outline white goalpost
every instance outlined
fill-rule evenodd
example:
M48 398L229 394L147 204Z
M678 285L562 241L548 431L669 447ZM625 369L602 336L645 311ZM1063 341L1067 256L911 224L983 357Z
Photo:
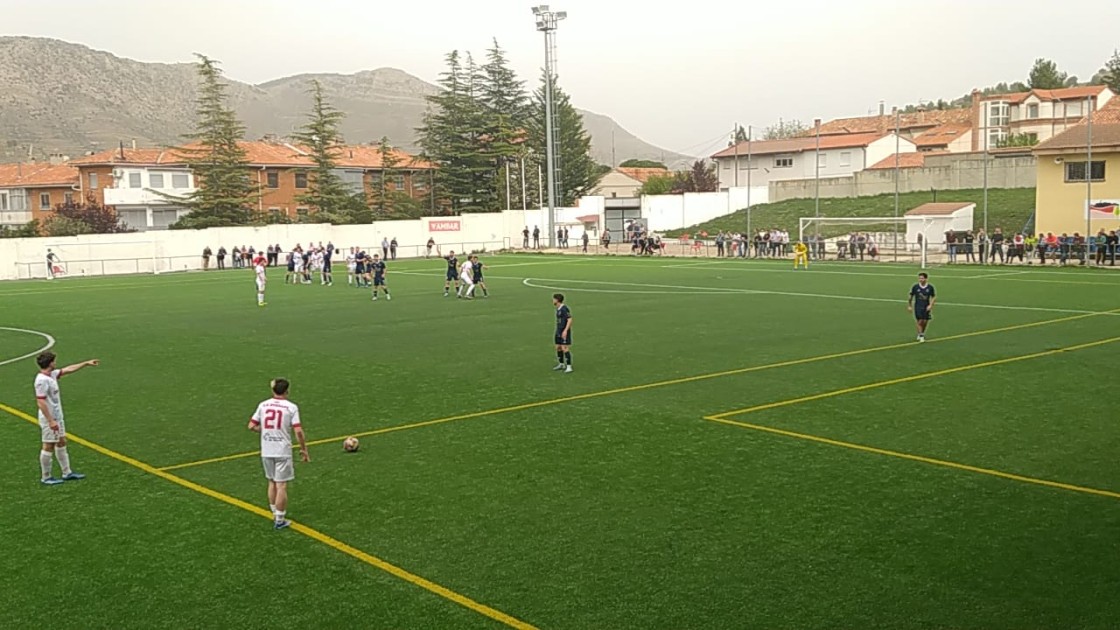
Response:
M879 258L886 260L898 260L900 256L910 259L923 255L917 242L907 242L907 222L904 217L800 217L799 222L799 232L798 237L803 243L809 235L821 235L826 241L834 241L840 238L845 238L854 232L867 232L879 250Z
M161 247L156 241L134 241L79 243L52 242L44 243L40 258L33 260L22 260L19 264L26 266L27 277L52 277L47 262L48 253L54 255L55 265L61 273L54 273L54 277L77 277L88 276L160 273L174 270L172 263L162 258Z

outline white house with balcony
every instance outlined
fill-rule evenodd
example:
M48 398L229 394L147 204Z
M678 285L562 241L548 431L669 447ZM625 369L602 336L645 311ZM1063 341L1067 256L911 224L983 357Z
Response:
M916 145L912 140L897 136L892 132L886 133L870 132L864 133L801 137L789 139L742 142L714 154L712 158L717 164L721 189L767 186L770 182L779 181L850 176L869 167L895 152L906 153L916 152Z
M981 132L973 135L973 150L980 151L1002 147L1012 140L1034 144L1045 141L1079 123L1091 111L1097 111L1117 96L1107 86L1077 86L1051 90L1039 89L1009 94L981 96L979 92L973 92L972 126Z
M193 172L185 166L174 168L162 166L120 166L113 170L112 185L104 189L105 204L115 207L123 225L138 230L166 229L189 211L167 196L184 197L197 191Z

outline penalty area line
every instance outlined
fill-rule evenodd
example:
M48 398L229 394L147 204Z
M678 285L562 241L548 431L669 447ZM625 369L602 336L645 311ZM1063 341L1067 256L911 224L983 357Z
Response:
M308 526L293 521L290 529L384 572L505 625L520 630L536 630L534 626L390 563ZM273 515L268 510L202 485L182 478L73 434L67 434L68 440L112 459L182 487L263 518L272 519ZM38 425L37 419L18 409L0 403L0 410L20 419Z

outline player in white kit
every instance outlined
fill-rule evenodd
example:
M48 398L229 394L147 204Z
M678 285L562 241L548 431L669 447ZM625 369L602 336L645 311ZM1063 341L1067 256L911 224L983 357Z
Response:
M58 379L88 366L97 366L99 361L94 359L56 369L55 362L56 356L53 352L47 351L40 354L36 360L40 370L35 379L34 386L38 409L38 419L42 434L40 458L41 470L41 483L45 485L57 485L69 480L83 480L84 475L74 472L71 468L67 449L66 430L59 389ZM58 460L62 474L62 478L54 478L52 472L52 456Z
M265 297L265 293L267 281L266 268L266 258L259 256L254 261L255 278L257 290L258 306L262 307L266 306Z
M458 295L467 299L473 299L473 295L475 288L473 277L473 264L469 256L462 264L460 268L460 278L461 282Z
M260 433L261 454L265 475L268 480L268 500L274 519L274 528L278 530L288 527L291 523L285 518L288 500L286 484L294 479L291 433L294 432L299 442L301 461L310 462L305 435L301 425L298 406L288 400L289 381L279 377L271 382L273 397L260 403L248 424L249 429Z

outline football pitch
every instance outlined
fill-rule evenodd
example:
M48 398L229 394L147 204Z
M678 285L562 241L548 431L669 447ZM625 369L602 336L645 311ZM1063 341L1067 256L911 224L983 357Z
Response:
M120 628L717 628L1109 628L1120 620L1120 416L1115 385L1120 343L1120 274L1075 268L949 267L929 270L939 297L927 343L918 345L905 301L918 269L902 265L825 263L796 273L787 262L502 255L483 258L491 297L469 301L442 296L443 260L390 262L392 301L372 300L337 273L334 287L283 285L283 269L270 269L267 308L256 307L252 270L0 283L0 438L9 448L0 462L1 627ZM290 487L291 530L272 531L256 435L245 424L276 376L288 377L312 447ZM32 357L51 342L60 366L94 357L102 362L60 382L74 467L89 478L55 487L39 486ZM573 374L553 372L554 292L564 292L573 315ZM360 452L343 453L341 440L359 435Z

